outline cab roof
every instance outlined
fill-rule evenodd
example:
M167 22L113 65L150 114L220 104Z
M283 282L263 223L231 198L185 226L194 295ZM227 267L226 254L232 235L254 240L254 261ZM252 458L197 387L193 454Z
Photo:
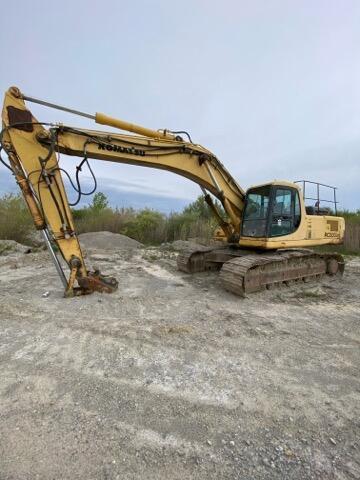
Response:
M256 188L267 186L272 186L272 185L288 187L294 188L298 190L299 191L301 191L301 188L297 183L291 182L284 180L276 180L275 178L275 180L261 184L253 185L248 188L248 190L250 190Z

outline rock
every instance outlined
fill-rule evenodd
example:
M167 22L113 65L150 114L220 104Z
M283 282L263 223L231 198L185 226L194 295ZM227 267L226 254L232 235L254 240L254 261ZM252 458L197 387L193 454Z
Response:
M292 457L294 456L294 452L289 448L285 448L284 450L284 454L288 457Z
M229 445L233 447L235 446L235 443L232 439L230 442L229 440Z

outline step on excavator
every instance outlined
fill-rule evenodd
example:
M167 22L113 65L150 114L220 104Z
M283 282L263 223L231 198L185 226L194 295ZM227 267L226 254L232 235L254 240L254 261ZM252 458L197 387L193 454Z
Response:
M220 280L225 289L241 296L283 283L302 282L328 275L343 275L345 259L337 253L316 253L308 247L342 244L346 222L336 215L336 190L331 187L334 196L335 216L329 208L320 208L319 188L321 184L316 184L317 194L315 206L306 206L305 190L309 182L274 181L252 187L246 193L212 152L193 142L189 134L183 131L153 130L98 113L92 115L24 95L17 87L11 87L5 94L2 115L1 147L7 154L8 160L0 159L12 172L23 195L37 229L41 231L63 284L66 297L91 293L95 291L111 293L118 288L117 279L87 269L76 232L71 210L63 182L63 174L67 176L79 199L83 193L78 174L86 164L94 178L88 159L129 164L166 170L185 177L199 185L211 210L219 225L214 234L214 245L197 247L180 253L177 260L179 270L190 273L212 270L220 271ZM64 125L38 122L24 102L31 102L65 111L91 119L97 123L129 132L125 134L83 129ZM76 168L76 182L72 180L59 163L60 154L83 158ZM61 254L70 272L66 277L57 252ZM213 197L219 201L222 207L221 212Z

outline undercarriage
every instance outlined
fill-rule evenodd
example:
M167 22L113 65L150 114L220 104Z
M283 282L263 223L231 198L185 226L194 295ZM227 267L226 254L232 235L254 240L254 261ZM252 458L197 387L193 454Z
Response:
M288 285L295 282L306 282L312 279L318 279L325 275L342 275L344 271L344 258L338 253L317 253L308 249L286 249L262 253L246 250L232 246L226 247L200 247L180 253L177 260L179 270L189 273L208 271L220 271L220 277L223 287L234 294L241 296L266 289L270 289L284 283Z

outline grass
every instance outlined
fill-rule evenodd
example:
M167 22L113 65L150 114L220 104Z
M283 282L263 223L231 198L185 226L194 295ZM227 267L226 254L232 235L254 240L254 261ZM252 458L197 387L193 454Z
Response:
M355 251L351 249L350 249L343 245L322 245L324 246L313 247L311 248L315 251L321 253L338 253L342 255L349 256L360 256L360 251Z

